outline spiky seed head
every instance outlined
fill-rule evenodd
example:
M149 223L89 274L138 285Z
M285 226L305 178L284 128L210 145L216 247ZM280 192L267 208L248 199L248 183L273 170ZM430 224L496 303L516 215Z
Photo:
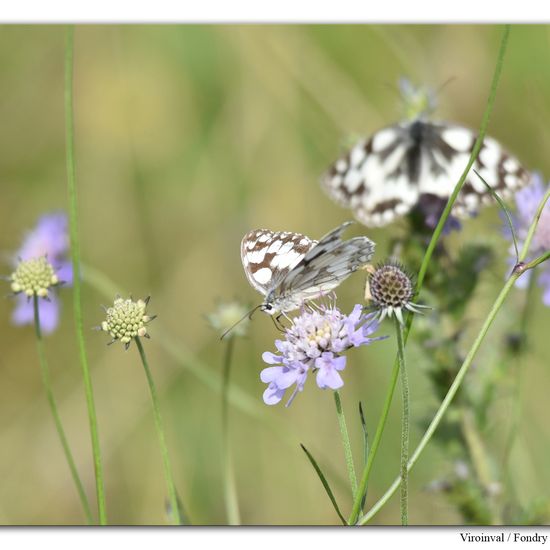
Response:
M54 269L45 256L33 258L26 260L21 260L18 264L15 271L10 275L11 285L11 289L15 294L23 292L30 297L35 295L43 298L47 298L49 289L59 284L59 281Z
M148 337L146 324L155 318L146 314L147 301L140 299L136 301L130 298L124 299L119 297L115 299L112 307L107 308L106 313L106 320L101 323L100 327L103 331L108 332L114 341L119 340L128 347L131 341L137 337Z
M365 291L365 299L371 301L372 308L378 311L380 320L386 317L395 316L400 323L403 324L403 310L405 309L415 313L420 313L422 308L427 307L417 304L413 304L412 300L414 296L414 287L411 276L407 273L404 267L397 263L391 261L379 265L369 274Z
M370 293L375 307L380 308L390 307L397 308L405 307L411 300L413 296L413 287L411 279L398 265L392 264L386 264L378 267L369 277Z

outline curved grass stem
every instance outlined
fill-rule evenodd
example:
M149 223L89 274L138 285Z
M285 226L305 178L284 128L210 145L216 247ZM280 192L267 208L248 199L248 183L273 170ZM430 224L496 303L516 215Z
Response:
M97 420L92 384L85 344L81 298L80 255L76 185L76 177L74 149L74 119L73 96L73 64L74 42L74 28L69 26L66 33L65 60L65 109L67 185L69 208L69 224L70 242L73 276L73 305L77 340L86 396L94 464L99 522L102 526L107 524L103 475L100 450Z
M44 348L41 329L39 311L38 298L35 294L33 298L34 320L34 324L39 360L43 382L48 402L65 456L76 488L83 507L87 522L90 526L94 522L88 499L78 472L59 414L55 398L51 387L50 374Z
M224 493L226 512L229 525L240 525L241 521L232 458L230 447L228 408L228 400L230 372L234 346L234 338L229 336L225 349L223 365L221 397L222 403L222 458L224 481Z
M341 435L349 481L350 483L352 494L352 498L355 499L357 494L357 480L353 460L353 456L348 432L342 405L339 392L335 389L334 393L334 397L339 426Z
M139 337L135 337L135 341L139 352L146 376L151 396L155 425L158 437L163 463L165 477L167 485L171 511L171 515L176 525L181 525L182 521L181 516L177 493L175 486L167 448L163 424L161 415L156 387L150 370L143 346Z

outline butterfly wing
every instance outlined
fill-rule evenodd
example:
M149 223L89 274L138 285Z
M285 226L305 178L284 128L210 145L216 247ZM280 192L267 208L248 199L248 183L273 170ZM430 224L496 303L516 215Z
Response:
M290 270L302 260L306 253L317 243L303 234L289 232L275 232L264 229L257 229L247 233L241 241L241 259L246 276L249 282L254 288L265 296L281 282Z
M325 236L305 254L303 258L283 279L277 288L274 298L274 305L278 310L289 311L298 307L305 301L317 298L328 293L334 289L352 273L369 262L374 253L375 243L366 237L356 237L342 242L341 237L343 231L353 222L346 222Z
M453 207L453 214L460 216L472 215L483 205L492 204L494 200L483 182L474 172L478 172L488 185L502 197L506 199L529 182L530 176L517 159L504 149L497 141L490 137L486 137L459 194ZM428 141L425 154L427 158L426 166L429 171L420 183L420 193L436 195L447 200L466 167L477 138L477 133L467 128L452 123L430 123L431 137Z
M329 196L340 205L351 209L358 220L368 226L376 226L388 224L397 216L407 214L419 199L418 185L410 181L406 169L410 146L408 138L409 124L397 124L378 131L370 139L360 141L345 155L338 159L321 179L322 186Z
M352 209L356 218L367 226L382 226L409 212L425 195L448 199L467 164L477 136L472 130L452 123L439 123L417 120L387 127L377 132L368 140L364 140L355 145L348 154L339 159L322 178L322 185L330 197L341 205ZM468 215L476 211L480 205L490 203L492 197L478 177L473 173L473 169L477 170L490 186L504 196L528 183L529 174L513 156L508 153L492 138L487 137L455 204L453 213L457 215Z

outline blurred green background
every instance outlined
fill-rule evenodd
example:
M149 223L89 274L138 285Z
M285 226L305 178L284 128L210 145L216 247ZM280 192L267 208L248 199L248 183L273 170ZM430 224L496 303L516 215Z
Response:
M400 75L435 88L454 78L439 94L437 117L478 128L486 102L502 29L496 26L305 26L301 25L123 26L77 26L75 36L76 162L83 261L110 279L125 294L152 295L149 311L160 316L151 326L147 350L159 389L178 489L194 524L225 524L220 457L220 394L199 377L218 380L224 346L204 318L222 299L257 304L260 297L245 281L238 246L244 233L256 227L303 232L315 239L351 216L320 191L319 176L355 136L368 134L401 118L401 108L396 86ZM298 446L304 442L326 470L343 509L349 511L350 498L331 391L318 390L312 377L290 408L262 404L261 352L273 349L274 327L267 317L257 313L246 339L237 340L231 379L250 397L231 409L231 437L242 518L245 524L337 524L337 519L317 477ZM25 233L42 213L66 207L63 86L65 28L58 26L1 26L0 31L0 250L7 254L17 250ZM0 524L79 524L84 517L56 435L41 382L32 328L11 326L11 301L4 300L0 316ZM110 301L98 287L84 285L84 314L103 454L109 522L115 524L164 524L165 485L145 378L135 347L106 346L108 336L91 330L104 316L100 306ZM529 167L549 175L550 29L546 26L514 26L489 131ZM538 303L531 323L532 347L523 367L521 423L508 474L515 480L520 501L550 494L548 399L550 380L547 340L550 311ZM60 327L46 342L56 394L80 471L92 500L95 495L85 400L74 335L70 288L62 290L63 313ZM350 351L342 396L360 469L361 435L356 403L363 402L370 431L375 430L395 352L393 337L370 348ZM476 299L467 314L471 322L461 344L469 345L503 281L508 244L503 240L496 208L485 211L449 240L450 248L472 241L493 244L500 258L496 266L485 273ZM430 445L411 475L411 524L460 523L460 517L443 495L427 491L425 486L454 467L437 446ZM381 494L398 473L400 408L397 398L372 476L368 503ZM422 434L418 421L432 415L437 405L413 343L409 353L413 446ZM474 389L479 371L491 367L504 333L516 325L524 294L517 290L506 304L465 383ZM487 444L500 456L509 428L512 384L505 378L497 389ZM389 239L405 231L405 222L376 230L356 226L351 233L365 232L378 243L377 260L385 256ZM342 284L338 303L346 311L362 298L364 280L358 274ZM374 519L381 524L399 523L398 497ZM166 351L167 340L177 348L181 360Z

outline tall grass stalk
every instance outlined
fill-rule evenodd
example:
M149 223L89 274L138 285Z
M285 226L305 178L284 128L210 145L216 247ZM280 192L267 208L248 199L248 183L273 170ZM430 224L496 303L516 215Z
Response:
M401 459L400 463L401 493L400 505L401 513L401 522L403 526L408 525L408 471L409 441L409 389L405 358L405 350L403 336L403 327L396 317L395 322L398 350L398 361L400 368L402 395L402 419L401 442Z
M90 526L94 521L87 496L78 472L61 420L54 395L51 386L50 374L43 343L39 311L38 298L35 294L33 298L34 320L34 324L39 360L43 382L48 402L65 456L86 517L87 522Z
M73 303L77 340L86 396L94 464L99 524L106 525L107 521L104 486L97 421L92 384L85 344L81 298L80 257L80 252L78 228L78 217L75 166L74 143L73 73L74 37L74 29L71 25L66 31L65 62L65 108L67 185L69 208L69 224L71 255L73 272Z
M230 336L227 341L224 354L222 380L222 392L221 396L222 406L221 416L222 420L222 456L224 487L224 495L227 518L229 525L239 525L241 522L236 485L234 470L230 445L229 420L229 387L231 364L233 356L235 338Z
M140 338L136 337L135 339L145 372L151 396L155 425L157 432L163 463L165 477L167 485L170 504L171 514L176 525L181 525L182 522L179 504L167 448L164 430L159 404L157 391Z
M357 494L357 479L354 466L352 450L346 423L339 392L335 389L334 396L335 404L342 441L347 470L352 493L352 498L355 499Z

